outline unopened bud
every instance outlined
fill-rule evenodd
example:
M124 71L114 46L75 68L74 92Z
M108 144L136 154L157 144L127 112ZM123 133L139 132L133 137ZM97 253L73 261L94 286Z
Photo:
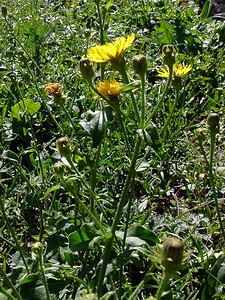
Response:
M6 6L2 6L1 9L3 17L6 18L7 16L7 7Z
M89 40L90 36L91 36L91 32L90 29L86 29L84 34L86 39Z
M17 53L18 59L22 62L27 62L27 58L26 54L23 50L19 50Z
M34 243L31 247L32 255L33 259L34 259L40 256L43 252L44 247L42 243L38 242Z
M147 70L147 60L145 56L140 54L141 55L138 55L134 56L132 61L133 63L133 68L136 73L141 76L145 74Z
M80 67L80 71L83 78L84 79L88 81L91 81L94 75L94 72L92 63L90 59L85 57L86 58L82 58L79 63Z
M25 72L24 75L24 79L27 84L31 83L30 82L30 78L31 80L30 74L27 72Z
M63 176L63 175L65 171L65 165L60 161L56 162L53 166L53 167L57 175L58 174L59 176Z
M168 239L164 242L162 250L162 264L165 269L165 272L172 274L179 269L180 266L182 262L183 256L184 247L183 242L179 239L174 237L169 239Z
M175 62L175 49L173 45L164 45L162 49L162 55L164 63L165 63L169 68L173 66Z
M220 118L218 114L216 113L212 113L208 115L207 120L208 125L210 130L210 132L214 133L218 133L219 131L219 122Z
M71 145L70 140L66 137L62 137L57 140L57 146L60 153L62 157L68 157L71 153L71 147L70 147Z
M204 141L206 137L205 130L202 128L197 128L195 131L195 135L197 139L199 142L203 142Z

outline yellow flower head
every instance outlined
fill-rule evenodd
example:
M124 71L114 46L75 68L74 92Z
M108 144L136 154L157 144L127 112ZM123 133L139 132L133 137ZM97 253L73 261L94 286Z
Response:
M65 102L65 96L64 96L62 91L62 87L60 83L48 83L48 84L45 89L45 93L50 95L53 96L53 99L56 104L63 104L61 103Z
M107 43L104 45L99 45L91 47L87 52L87 58L88 58L92 61L100 63L110 62L114 68L118 68L121 63L124 63L124 53L132 44L135 38L135 34L131 34L126 38L123 36L113 42L109 43Z
M123 84L114 80L105 80L100 82L99 82L97 86L98 91L105 97L116 102L120 102L118 100L118 97L121 93L121 91Z
M181 78L192 69L191 65L188 65L184 66L181 64L177 65L179 66L174 65L173 68L172 78L174 79ZM158 71L158 75L161 77L169 78L169 66L162 68Z
M62 88L60 83L48 83L48 84L45 89L45 93L48 94L52 95L59 94L62 92Z

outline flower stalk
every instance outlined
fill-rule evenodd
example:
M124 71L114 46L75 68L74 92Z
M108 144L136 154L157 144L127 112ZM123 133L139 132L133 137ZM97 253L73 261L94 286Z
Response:
M219 203L216 190L214 174L213 169L213 163L215 147L215 143L216 135L219 131L219 115L214 113L209 115L207 121L209 126L210 134L210 152L209 171L209 176L212 189L213 196L215 203L218 221L219 221L220 229L223 237L225 240L225 232L224 227L221 216L219 205Z
M109 238L106 243L106 245L104 251L102 264L98 282L97 287L97 293L99 297L101 297L103 288L103 284L105 276L106 270L110 257L112 249L113 242L115 235L116 230L120 220L125 202L129 191L130 185L132 181L135 177L135 167L141 145L141 137L138 135L133 155L128 173L118 206L116 212L114 220L112 225L111 234Z

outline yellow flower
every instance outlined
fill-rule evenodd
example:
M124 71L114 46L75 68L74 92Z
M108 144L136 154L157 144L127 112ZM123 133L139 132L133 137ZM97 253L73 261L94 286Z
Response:
M60 83L48 83L48 84L45 89L45 93L48 94L55 96L53 95L57 94L60 94L62 92L62 88Z
M50 95L53 96L53 99L56 104L61 104L65 102L65 97L62 91L62 87L60 83L48 83L48 84L45 89L45 93Z
M118 96L121 94L121 91L123 84L114 80L106 80L99 82L97 85L97 89L102 95L110 100L114 100L115 102L119 102Z
M131 34L126 38L123 36L113 42L109 43L107 43L104 45L99 45L91 47L87 52L87 58L88 58L92 61L100 63L110 62L111 63L113 67L118 68L121 63L124 63L124 53L132 44L135 38L135 34Z
M177 65L179 66L174 65L173 68L172 78L175 79L181 78L192 69L191 65L188 65L184 66L181 64ZM163 68L162 68L158 71L158 75L161 77L169 78L169 68L168 66Z

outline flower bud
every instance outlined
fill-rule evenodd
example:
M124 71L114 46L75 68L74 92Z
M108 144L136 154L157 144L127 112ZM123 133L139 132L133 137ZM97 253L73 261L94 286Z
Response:
M32 254L32 258L35 259L40 256L43 252L44 247L42 243L38 242L34 243L31 247Z
M175 62L175 49L173 45L164 45L162 49L162 55L164 63L169 67L169 68L173 66Z
M59 151L61 155L61 156L66 157L70 155L71 153L70 145L70 140L66 137L62 137L58 139L56 143L57 143L57 146Z
M27 63L27 58L26 54L23 50L19 50L17 53L18 58L20 61L25 63L26 61Z
M86 39L89 40L91 35L91 33L90 29L86 29L84 33Z
M59 162L56 162L53 166L54 169L56 174L60 176L64 176L63 175L65 171L65 166L61 161L57 161Z
M202 143L206 138L205 130L202 128L197 128L195 131L195 135L198 141Z
M141 76L145 74L147 70L147 60L145 56L140 54L141 55L138 55L134 56L132 61L133 63L133 68L136 73Z
M214 133L218 133L219 131L219 121L220 119L218 114L216 113L212 113L208 115L207 120L208 125L210 130L210 132Z
M162 264L165 269L165 272L172 274L177 270L178 270L182 262L183 256L184 247L183 243L180 239L173 237L174 238L167 239L164 243L162 249Z
M94 75L93 65L92 64L91 60L88 58L85 57L81 59L79 63L80 69L81 74L83 78L84 79L88 81L91 81Z
M24 79L26 84L29 84L31 79L30 74L27 72L25 72L24 75Z
M7 16L7 7L6 6L2 6L1 9L3 17L6 18Z

